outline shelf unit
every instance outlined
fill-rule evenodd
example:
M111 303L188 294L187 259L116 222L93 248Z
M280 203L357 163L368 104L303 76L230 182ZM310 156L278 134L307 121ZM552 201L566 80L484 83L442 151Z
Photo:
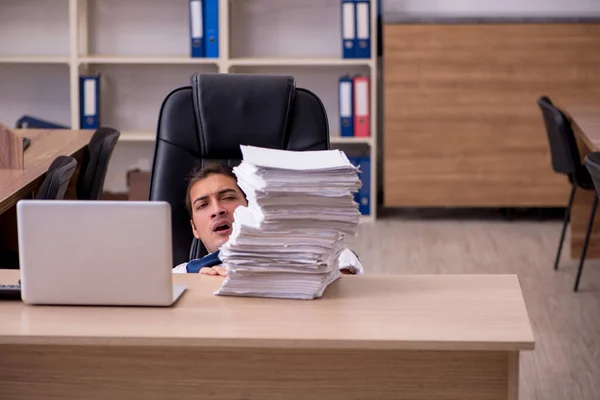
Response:
M371 0L371 59L345 59L341 58L340 19L340 0L219 0L219 58L190 58L189 53L189 0L27 0L0 0L0 37L13 39L0 44L0 93L4 87L14 89L12 74L25 74L17 78L21 85L29 79L42 82L42 90L39 85L24 92L32 92L15 103L10 97L0 98L0 120L10 126L20 115L28 114L79 128L79 76L88 73L101 73L100 123L120 130L122 134L120 143L115 151L105 186L122 189L128 168L149 168L160 104L171 89L188 84L193 72L240 73L273 73L295 76L298 86L313 90L324 102L329 118L332 147L359 148L364 153L366 147L371 160L370 193L371 213L362 220L376 219L377 191L377 0ZM371 137L339 137L338 92L338 78L344 74L361 74L370 76L370 92ZM43 95L43 102L34 95L35 91L53 89L55 80L69 87L53 100L51 95ZM11 107L3 108L6 101L12 101ZM26 39L20 39L24 32L29 33Z

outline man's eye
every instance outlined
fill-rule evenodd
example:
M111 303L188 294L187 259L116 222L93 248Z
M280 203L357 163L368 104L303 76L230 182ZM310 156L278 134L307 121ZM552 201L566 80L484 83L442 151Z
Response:
M196 208L197 209L201 209L206 207L206 204L198 204Z
M226 200L234 200L237 198L234 196L227 196L223 199Z

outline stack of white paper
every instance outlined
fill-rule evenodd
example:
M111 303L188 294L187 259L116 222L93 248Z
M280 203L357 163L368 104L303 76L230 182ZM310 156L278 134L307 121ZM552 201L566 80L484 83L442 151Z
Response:
M246 194L249 207L238 207L233 215L235 219L229 239L221 248L219 256L229 274L216 294L221 295L253 296L304 299L313 299L322 295L326 287L340 276L338 258L345 246L346 235L355 235L360 216L358 205L353 199L353 195L361 186L358 169L351 164L343 152L337 150L298 152L275 150L241 145L243 162L234 169L240 187Z

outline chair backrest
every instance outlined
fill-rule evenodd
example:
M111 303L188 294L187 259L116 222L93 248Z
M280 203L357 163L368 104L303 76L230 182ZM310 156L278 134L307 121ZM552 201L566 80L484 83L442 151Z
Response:
M590 152L585 156L584 160L584 164L588 171L592 179L595 190L597 196L600 197L600 152Z
M168 94L161 107L158 124L151 178L149 199L169 202L172 210L173 265L189 261L193 236L185 203L188 176L193 168L203 165L207 161L218 161L235 167L242 158L240 144L299 151L329 149L329 129L326 111L320 99L313 93L305 89L296 88L294 77L273 75L237 74L197 74L192 77L191 86L180 87ZM203 246L199 246L198 254L203 252Z
M542 95L537 102L542 112L550 148L552 167L558 173L568 174L572 177L576 174L577 170L581 168L581 162L580 155L570 121L561 110L554 106L548 97Z
M53 160L47 171L46 176L36 196L36 199L41 200L62 200L64 197L69 184L77 166L77 162L73 157L65 156L59 156Z
M107 170L114 148L121 133L113 128L106 127L102 127L95 131L86 148L85 154L82 161L77 184L77 198L81 200L99 200L101 197Z

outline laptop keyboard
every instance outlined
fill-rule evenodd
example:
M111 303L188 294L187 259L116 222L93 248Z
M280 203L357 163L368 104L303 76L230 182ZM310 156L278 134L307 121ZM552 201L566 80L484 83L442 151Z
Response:
M0 300L21 300L21 284L0 284Z

